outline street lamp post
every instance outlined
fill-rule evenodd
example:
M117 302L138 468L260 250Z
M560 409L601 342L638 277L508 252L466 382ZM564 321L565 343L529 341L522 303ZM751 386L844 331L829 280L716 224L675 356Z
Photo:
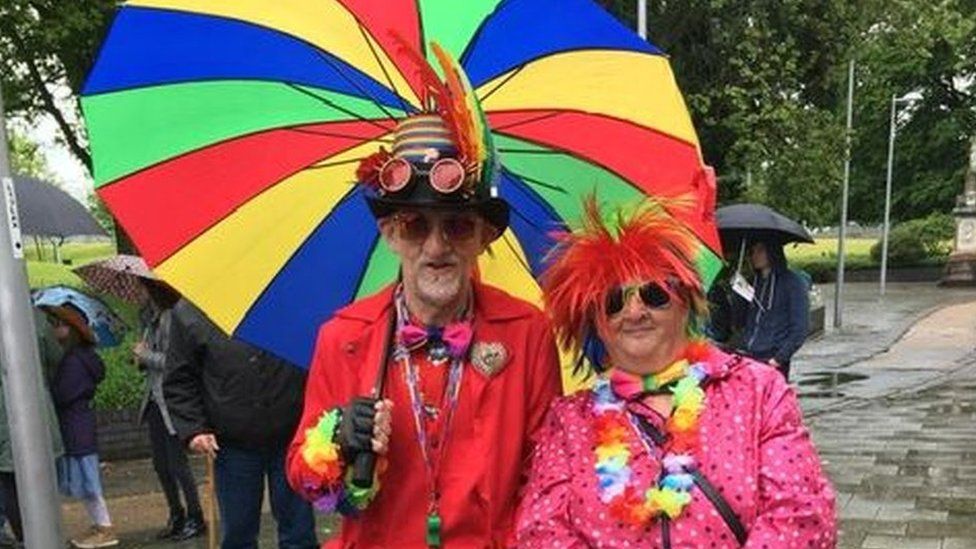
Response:
M638 32L641 37L646 40L647 38L647 0L638 0L638 11L637 16L638 28Z
M843 294L845 279L845 257L846 231L848 216L850 170L851 160L851 147L855 61L852 57L849 64L847 109L846 119L844 175L842 193L841 217L838 234L838 257L834 301L834 315L833 324L834 328L842 327L843 305Z
M44 419L41 393L44 389L41 377L33 311L31 307L13 183L10 175L3 109L2 90L0 90L0 197L0 363L2 367L4 403L6 407L14 469L17 483L25 546L31 548L53 548L62 546L60 502L55 489L55 470L50 432Z
M884 219L882 241L882 249L880 273L880 295L884 296L886 292L887 266L890 225L891 196L892 190L893 164L894 145L897 131L896 127L897 107L899 103L909 103L913 98L909 96L896 97L893 93L891 102L890 121L885 199Z

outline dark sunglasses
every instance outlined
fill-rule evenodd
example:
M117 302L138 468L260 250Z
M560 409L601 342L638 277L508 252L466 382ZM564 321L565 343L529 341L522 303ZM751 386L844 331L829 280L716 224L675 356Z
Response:
M421 213L398 213L393 215L400 232L400 236L406 240L417 242L425 241L433 231L435 226L439 224L442 235L447 242L462 242L471 239L475 234L477 223L477 218L474 214L462 215L450 215L442 217L438 223Z
M625 286L619 286L611 290L606 297L605 311L608 316L612 316L621 312L632 295L636 292L639 296L643 304L652 309L662 309L669 305L671 301L671 294L656 282L648 282L641 285Z

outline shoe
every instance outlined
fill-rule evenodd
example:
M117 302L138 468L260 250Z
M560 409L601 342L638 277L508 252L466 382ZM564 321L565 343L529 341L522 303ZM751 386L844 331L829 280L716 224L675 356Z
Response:
M71 545L79 549L96 549L115 546L119 544L119 539L115 536L112 527L93 526L87 534L80 538L71 540Z
M165 527L156 534L156 539L160 540L169 539L171 538L183 530L186 522L186 516L181 512L178 514L171 514Z
M202 517L200 516L190 515L187 519L182 529L169 538L173 541L182 541L201 536L207 531L207 526Z

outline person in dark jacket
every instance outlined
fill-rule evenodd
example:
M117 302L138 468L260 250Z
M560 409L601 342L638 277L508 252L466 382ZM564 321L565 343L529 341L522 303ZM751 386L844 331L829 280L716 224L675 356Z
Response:
M55 459L63 455L63 448L58 421L51 397L50 386L63 353L44 312L34 308L34 318L41 370L41 384L37 389L37 398L43 400L45 422L48 426ZM10 547L23 541L23 533L14 466L13 452L1 378L0 381L0 489L3 514L11 526L13 537L3 537L4 532L0 532L0 547Z
M200 536L207 531L195 480L185 450L178 437L167 407L163 392L163 381L166 370L166 355L169 344L169 328L171 321L171 308L179 298L178 294L159 282L143 279L148 298L140 313L141 321L144 328L143 336L133 349L137 365L145 374L145 391L140 409L140 421L148 424L152 453L153 465L166 499L169 510L168 524L157 534L157 539L169 539L180 541ZM185 507L180 497L181 490Z
M777 368L788 381L792 357L805 341L809 326L809 302L807 285L802 278L788 268L781 244L756 241L749 247L749 259L755 273L753 285L755 291L753 299L749 304L741 345L743 354L767 363Z
M96 339L83 313L69 304L63 306L43 308L51 318L54 333L64 351L52 383L52 395L60 426L65 453L57 462L58 488L65 496L82 499L92 522L91 530L81 537L70 540L72 545L81 549L91 549L118 545L102 490L96 440L96 418L92 403L97 385L105 378L105 366L94 348Z
M293 492L288 485L284 471L285 452L298 423L303 406L305 372L292 365L245 343L230 338L184 298L173 307L170 328L170 340L167 355L167 373L163 385L165 398L173 424L181 440L192 450L215 459L216 492L221 515L222 549L254 548L259 531L261 509L265 488L264 477L268 478L271 508L278 525L278 546L283 549L309 549L317 546L314 530L314 516L310 505Z

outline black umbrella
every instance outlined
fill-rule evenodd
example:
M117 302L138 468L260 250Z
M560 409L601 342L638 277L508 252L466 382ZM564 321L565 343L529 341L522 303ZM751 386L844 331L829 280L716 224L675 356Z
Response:
M66 192L52 184L34 178L14 175L13 178L22 228L22 233L26 235L52 237L61 239L72 236L108 236L106 232L85 207Z
M744 237L748 241L761 241L782 244L791 242L814 243L813 239L802 225L766 206L758 204L737 204L719 208L716 212L717 226L724 245L732 249L737 248Z

